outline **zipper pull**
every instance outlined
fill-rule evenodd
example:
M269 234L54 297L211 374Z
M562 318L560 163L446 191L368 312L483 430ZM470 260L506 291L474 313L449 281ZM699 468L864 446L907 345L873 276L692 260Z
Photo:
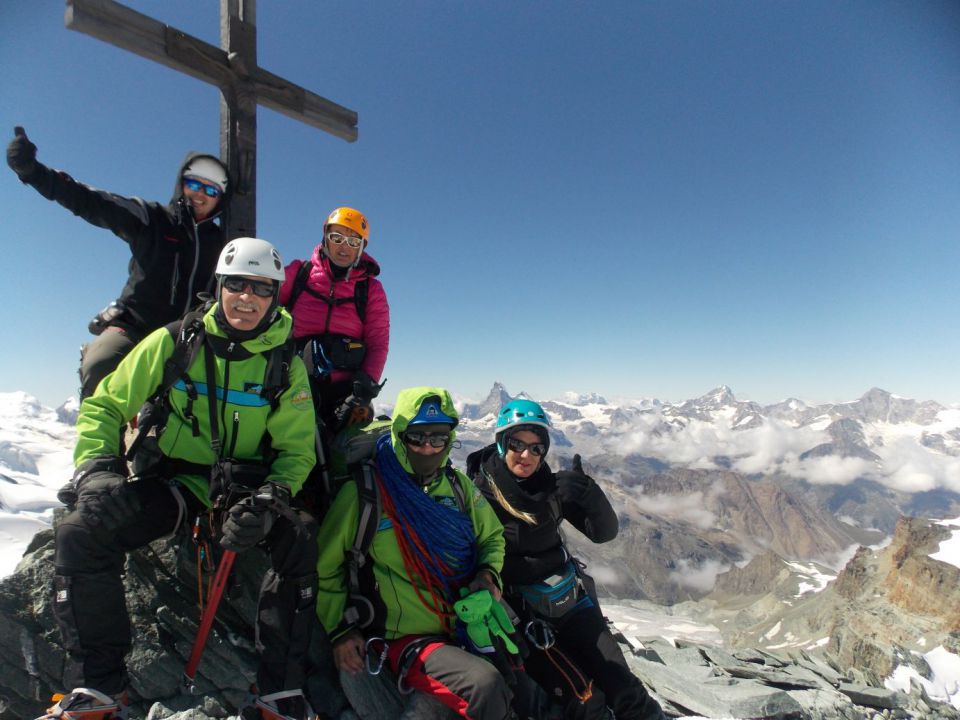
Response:
M237 438L239 433L240 415L239 411L235 410L233 413L232 422L232 433L228 457L234 457L235 447L236 449Z

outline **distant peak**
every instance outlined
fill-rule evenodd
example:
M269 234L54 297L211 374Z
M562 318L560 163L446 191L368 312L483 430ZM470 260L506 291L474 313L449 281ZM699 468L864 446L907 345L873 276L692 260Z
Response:
M505 398L509 399L511 397L506 388L500 381L495 381L487 397L487 400L501 400Z
M608 404L607 398L595 392L587 393L580 393L568 391L561 394L561 401L568 404L576 406L583 406L593 404L599 404L604 405Z
M736 399L731 389L724 384L713 389L699 398L698 402L703 403L707 402L719 405L735 404Z

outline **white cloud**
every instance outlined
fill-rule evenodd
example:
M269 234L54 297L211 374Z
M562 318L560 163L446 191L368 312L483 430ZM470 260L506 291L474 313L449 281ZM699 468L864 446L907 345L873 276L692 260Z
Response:
M684 587L703 592L708 592L714 588L717 575L729 570L730 566L710 558L697 567L690 561L681 558L677 563L678 569L670 573L670 580Z
M947 437L960 421L960 411L942 412L934 425L876 423L863 425L869 447L880 459L876 463L865 458L830 456L799 459L803 453L831 439L826 431L831 419L825 415L822 422L796 427L776 418L767 418L757 427L739 430L730 427L731 418L721 413L708 421L664 415L663 408L653 407L631 415L629 431L603 432L609 427L607 418L594 418L602 434L598 439L607 452L622 455L635 453L658 459L675 466L706 470L726 469L717 458L727 458L731 469L744 474L788 474L816 484L848 484L859 478L868 477L898 491L915 492L940 488L960 492L960 458L923 446L919 435L925 431Z
M702 529L708 529L715 525L716 518L713 512L707 509L708 503L703 492L697 491L683 495L662 494L656 495L637 494L634 499L638 507L643 511L663 517L686 521ZM710 490L709 497L715 496L719 491Z
M616 570L612 567L598 564L590 564L587 570L588 573L596 582L611 585L617 585L620 581L620 577Z
M718 469L715 457L733 458L733 469L745 473L773 472L785 458L795 458L808 449L827 441L828 437L824 432L808 427L796 428L774 419L768 419L755 429L735 430L722 424L691 420L682 426L673 425L668 431L663 425L665 420L658 410L642 416L634 430L616 438L609 448L622 454L637 453L657 458L673 464L685 465L695 469Z
M863 458L831 456L807 458L803 460L789 458L784 461L780 469L784 472L795 477L803 478L812 484L847 484L872 472L875 467L874 463Z
M942 454L931 450L907 437L899 437L874 450L882 459L883 471L879 480L890 487L905 492L919 492L942 487L960 493L960 458Z

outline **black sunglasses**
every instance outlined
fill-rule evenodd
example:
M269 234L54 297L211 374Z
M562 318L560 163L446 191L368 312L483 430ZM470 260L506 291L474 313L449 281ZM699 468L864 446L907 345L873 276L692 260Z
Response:
M448 433L437 433L409 430L404 433L403 438L406 443L416 447L421 447L427 444L434 448L444 448L450 443L451 435Z
M547 452L547 448L545 444L540 442L534 443L526 443L514 437L507 438L507 448L521 455L524 450L529 450L531 454L537 457L542 457Z
M265 298L274 296L275 286L273 282L267 281L258 281L236 276L224 277L221 285L232 293L243 293L248 286L254 295Z

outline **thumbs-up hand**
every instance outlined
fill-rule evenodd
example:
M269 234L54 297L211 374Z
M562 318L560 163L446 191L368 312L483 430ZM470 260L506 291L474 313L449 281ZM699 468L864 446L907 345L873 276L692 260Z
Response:
M556 472L558 490L565 500L575 502L581 499L595 483L593 479L584 473L580 454L574 454L571 471Z
M23 182L33 174L37 166L36 160L37 148L28 138L23 127L17 125L14 129L15 136L8 146L7 151L7 164L18 176Z

